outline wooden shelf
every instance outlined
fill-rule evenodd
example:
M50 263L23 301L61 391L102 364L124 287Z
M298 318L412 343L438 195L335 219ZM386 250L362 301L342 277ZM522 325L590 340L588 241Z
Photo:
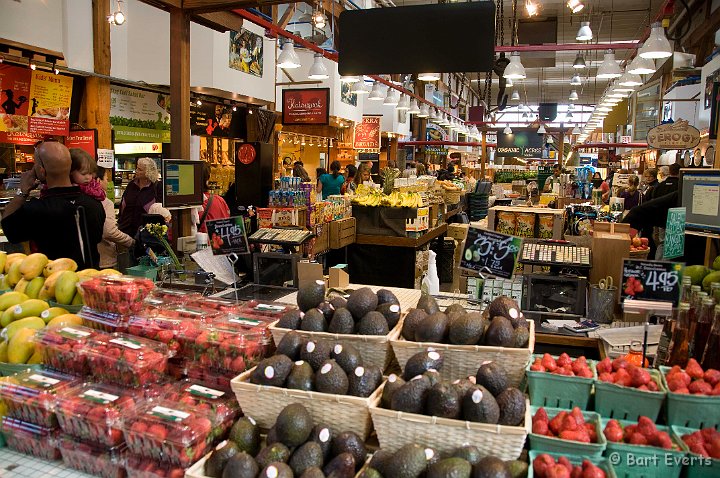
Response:
M357 234L355 242L356 244L400 247L417 248L427 243L433 239L447 232L447 225L445 223L430 230L423 235L417 238L390 236L368 235Z

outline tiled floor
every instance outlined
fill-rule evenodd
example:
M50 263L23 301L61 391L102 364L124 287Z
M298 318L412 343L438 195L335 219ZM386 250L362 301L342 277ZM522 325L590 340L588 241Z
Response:
M47 477L58 478L92 478L91 476L68 468L64 466L62 461L48 461L15 452L6 448L0 448L0 477L5 478L43 478Z

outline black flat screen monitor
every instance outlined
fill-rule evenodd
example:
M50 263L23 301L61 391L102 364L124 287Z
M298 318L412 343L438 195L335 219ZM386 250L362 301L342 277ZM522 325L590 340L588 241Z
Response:
M339 18L339 71L340 75L448 72L472 72L489 71L494 63L495 1L468 2L420 5L404 7L364 9L343 11Z
M680 198L680 206L686 207L686 229L713 232L720 232L720 169L681 169L679 186Z
M165 208L172 207L197 206L203 204L203 187L202 183L203 169L203 162L190 160L162 159L162 166L163 196L163 204Z

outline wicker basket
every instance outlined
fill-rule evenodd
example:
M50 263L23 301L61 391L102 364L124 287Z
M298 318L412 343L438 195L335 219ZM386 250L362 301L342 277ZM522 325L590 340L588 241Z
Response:
M204 470L205 464L209 457L210 457L211 453L208 453L202 458L185 471L185 478L208 478Z
M352 431L366 440L372 430L372 422L370 416L369 407L379 402L384 384L380 387L368 398L312 392L253 384L248 381L254 369L254 367L235 378L231 382L231 387L236 396L244 415L253 417L261 429L270 429L274 424L280 412L288 405L294 403L300 403L306 407L312 416L314 423L328 423L337 431Z
M459 203L460 199L464 192L460 190L459 191L451 190L443 190L443 197L446 205L454 205Z
M313 332L297 330L295 331L306 339L319 340L339 341L353 345L360 353L363 359L363 363L367 365L374 365L380 367L384 372L392 362L394 357L392 348L390 343L399 337L402 324L402 316L401 319L388 335L384 336L361 335L351 334L336 334L324 332ZM282 339L291 329L279 328L273 324L268 328L271 330L275 344L279 344Z
M504 426L470 422L395 411L373 406L370 411L381 449L394 452L408 443L416 443L420 445L433 447L442 453L450 453L457 448L469 443L477 446L483 454L495 456L503 460L517 459L522 451L531 426L530 403L526 400L525 424L521 426Z
M631 259L640 260L644 260L648 258L650 250L646 249L647 250L637 251L630 251L629 254L629 258Z
M503 366L507 374L511 386L519 387L525 375L525 369L531 358L534 349L535 339L535 328L534 321L529 320L530 336L528 347L524 348L512 348L489 346L461 345L455 345L439 343L429 343L413 342L398 338L391 341L394 353L403 371L409 358L418 353L431 348L443 354L443 365L439 373L444 380L453 380L471 375L475 376L480 365L485 361L496 361ZM403 327L401 322L398 327Z

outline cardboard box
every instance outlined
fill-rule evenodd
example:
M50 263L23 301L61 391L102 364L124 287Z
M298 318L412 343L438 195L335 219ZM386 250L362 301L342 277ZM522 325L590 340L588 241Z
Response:
M446 236L451 237L457 241L462 242L466 239L468 232L469 228L469 224L448 224L447 232Z
M329 269L329 274L328 287L333 288L338 288L343 289L349 286L349 276L345 269L348 266L345 264L339 264Z
M321 280L325 281L325 277L323 273L323 265L315 262L299 262L297 266L298 280L298 287L303 287L304 285L316 280Z

